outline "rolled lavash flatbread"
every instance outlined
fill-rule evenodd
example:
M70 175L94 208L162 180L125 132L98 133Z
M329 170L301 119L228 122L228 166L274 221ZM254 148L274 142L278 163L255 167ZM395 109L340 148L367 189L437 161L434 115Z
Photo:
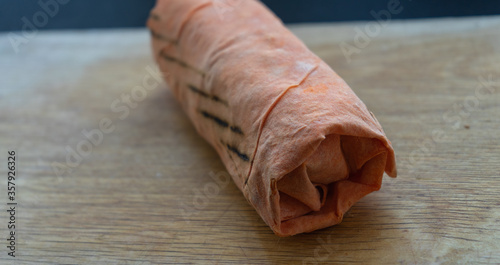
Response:
M396 177L395 152L377 120L343 80L284 26L280 20L257 0L239 0L234 6L220 4L220 0L158 0L147 23L151 31L153 54L169 86L201 136L214 147L238 187L268 225L278 236L288 236L336 225L353 204L366 195L380 188L384 171L391 177Z

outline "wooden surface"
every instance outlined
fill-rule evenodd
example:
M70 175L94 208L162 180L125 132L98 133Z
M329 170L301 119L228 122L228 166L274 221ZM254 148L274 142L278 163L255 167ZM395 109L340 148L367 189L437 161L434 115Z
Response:
M393 21L348 61L339 47L344 42L354 46L355 28L364 29L365 23L292 26L293 31L345 79L382 124L396 151L399 175L396 180L385 177L382 189L364 198L351 209L342 224L323 230L287 238L279 238L271 232L233 183L224 181L225 170L214 150L199 137L163 82L148 92L144 99L116 113L111 107L114 101L131 92L148 76L147 67L154 66L150 54L148 33L144 30L41 32L14 53L7 34L0 35L0 194L2 207L0 222L1 242L0 264L156 264L160 263L241 264L314 264L350 262L364 264L418 264L441 263L495 264L500 262L500 17L467 19L445 19L402 22ZM15 259L8 256L5 244L7 235L6 176L7 150L17 151L17 250ZM75 150L86 139L82 132L99 128L99 121L106 118L112 122L115 131L103 135L103 140L70 172L57 177L52 168L54 161L66 166L67 148ZM211 172L220 176L219 183L209 176ZM479 78L490 80L481 85Z

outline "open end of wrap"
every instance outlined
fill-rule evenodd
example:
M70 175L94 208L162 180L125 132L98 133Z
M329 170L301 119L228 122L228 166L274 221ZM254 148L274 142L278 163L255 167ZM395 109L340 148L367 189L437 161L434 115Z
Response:
M333 135L327 135L315 152L302 164L279 180L276 187L279 192L280 217L281 221L279 235L286 236L315 230L319 227L326 227L340 222L345 212L357 201L368 194L380 188L387 158L387 149L382 142L376 139L350 136Z

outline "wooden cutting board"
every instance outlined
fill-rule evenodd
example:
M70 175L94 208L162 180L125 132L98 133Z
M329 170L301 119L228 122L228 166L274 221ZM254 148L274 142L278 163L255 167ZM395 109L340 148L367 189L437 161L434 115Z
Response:
M227 173L214 150L200 138L164 83L154 80L155 65L151 58L147 30L113 30L41 32L21 45L15 54L7 33L0 35L0 166L1 229L0 264L128 264L189 263L212 264L318 264L330 263L417 264L441 263L500 264L500 17L480 17L475 18L394 21L376 31L375 24L358 23L297 25L290 28L348 82L356 93L377 116L396 151L399 175L397 179L385 178L382 189L364 198L352 208L340 225L311 233L285 238L275 236L228 178ZM16 258L8 256L7 163L9 149L16 151ZM148 83L149 89L144 88L144 78Z

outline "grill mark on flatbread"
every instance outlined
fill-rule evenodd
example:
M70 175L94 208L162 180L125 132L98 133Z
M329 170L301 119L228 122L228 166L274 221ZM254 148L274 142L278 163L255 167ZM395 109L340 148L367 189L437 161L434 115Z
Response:
M203 116L204 117L214 121L215 122L222 127L227 128L229 127L229 123L226 121L216 116L205 111L200 111L200 112Z
M151 13L150 15L150 19L157 21L160 21L161 20L159 15L155 14L156 13Z
M160 53L160 57L161 57L165 60L170 62L179 64L180 66L191 70L205 77L205 72L194 67L181 60L174 57L168 55L164 53L163 49Z
M193 85L189 84L187 84L188 88L193 92L205 98L211 99L212 100L216 102L219 102L226 106L228 106L228 105L227 101L222 99L215 95L208 94L208 93L200 89Z
M158 40L163 41L177 45L178 43L178 41L174 39L169 38L158 33L152 30L150 30L150 33L152 37Z
M237 148L229 144L226 144L226 146L228 149L230 151L234 153L242 160L246 162L250 161L249 160L249 157L245 154L240 152Z
M231 152L227 149L226 150L227 156L229 157L235 167L238 168L237 164L233 158L233 156ZM222 146L223 145L225 144L223 143L221 139Z
M244 134L241 129L240 127L231 125L227 121L220 118L216 116L215 115L203 110L202 110L199 112L203 115L202 116L213 121L220 126L224 128L228 128L233 132L242 135Z
M232 154L232 153L233 152L226 148L226 153L228 157L229 157L233 164L233 165L237 170L237 174L239 178L243 178L242 177L239 172L240 172L238 165L235 161ZM221 144L223 148L227 147L223 140L221 138L219 142Z
M235 133L243 135L243 132L240 127L236 126L230 126L230 130L234 132Z

